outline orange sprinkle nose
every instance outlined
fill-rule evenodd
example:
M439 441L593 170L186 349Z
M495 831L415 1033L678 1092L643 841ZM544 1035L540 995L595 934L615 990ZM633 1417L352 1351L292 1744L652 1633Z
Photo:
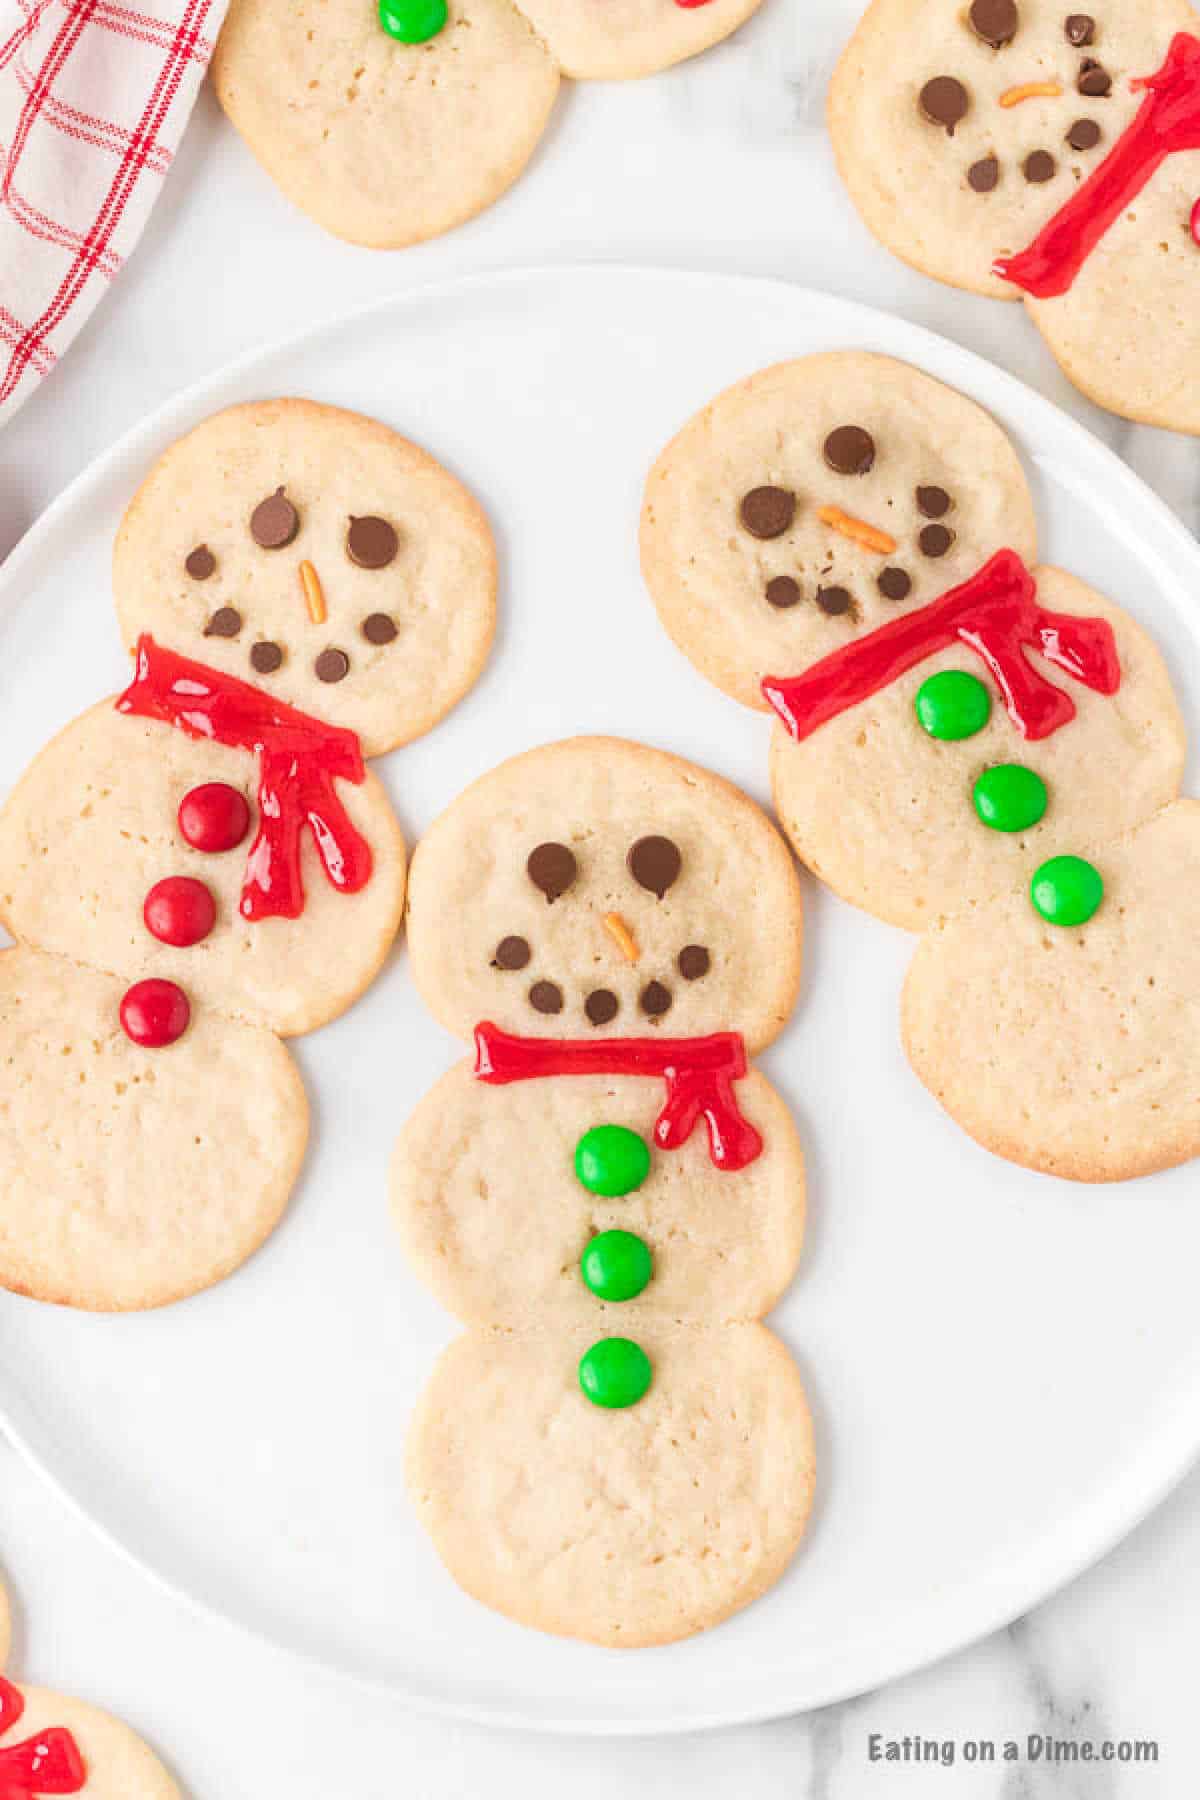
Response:
M1064 90L1059 82L1052 80L1042 80L1023 83L1005 90L999 97L998 105L1002 108L1009 109L1028 99L1039 97L1060 97Z
M626 922L618 913L610 912L603 916L603 925L623 956L631 963L635 963L639 960L640 952L638 944Z
M315 624L323 624L327 618L327 608L320 580L314 567L309 561L303 561L299 568L300 580L310 620Z
M896 550L897 542L892 536L833 505L828 505L818 508L818 516L822 522L838 533L859 544L866 549L882 554L890 554Z

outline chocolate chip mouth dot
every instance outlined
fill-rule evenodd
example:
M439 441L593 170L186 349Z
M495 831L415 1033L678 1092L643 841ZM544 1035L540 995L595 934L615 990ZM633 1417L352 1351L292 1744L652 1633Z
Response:
M1054 157L1045 150L1038 150L1031 153L1025 160L1023 166L1023 173L1027 182L1038 184L1051 180L1055 175L1057 167Z
M527 966L531 958L531 947L524 937L517 935L509 935L501 939L494 954L492 966L505 971L518 971Z
M251 665L256 672L264 674L272 673L279 669L283 662L283 652L279 644L269 641L261 641L253 645L250 652Z
M361 628L363 637L371 644L381 646L391 643L397 637L397 628L392 618L385 613L372 613L363 620Z
M350 661L345 652L338 648L327 648L321 652L315 660L314 671L318 679L326 683L337 683L348 675L350 668Z
M627 863L630 872L639 885L661 899L678 878L682 865L682 856L677 845L669 838L659 835L649 835L637 840L628 852Z
M965 116L969 107L969 96L963 84L954 77L938 76L926 82L920 91L918 102L920 111L929 122L945 129L948 135L953 136L955 128Z
M197 581L204 581L210 578L215 571L216 559L208 546L203 544L194 548L185 559L185 569L188 576Z
M1067 41L1073 46L1079 48L1089 46L1094 42L1095 32L1095 21L1090 15L1080 14L1067 15L1064 24L1064 31Z
M571 887L577 877L578 865L573 853L565 844L549 841L537 846L528 857L526 867L529 878L550 904Z
M795 516L796 496L790 491L776 486L764 485L751 490L744 495L739 506L739 519L744 528L754 537L765 540L780 536L789 529Z
M940 524L930 524L923 528L919 535L918 542L923 555L933 558L938 558L946 554L955 540L955 532Z
M608 1023L616 1016L619 1009L619 1001L614 993L606 989L596 989L587 995L584 1008L588 1020L594 1025L602 1025Z
M998 49L1010 43L1016 34L1019 22L1018 10L1014 0L973 0L968 16L968 23L977 37L994 49Z
M849 612L853 604L851 594L843 587L837 585L817 588L816 602L821 611L828 616L840 616Z
M800 584L792 577L784 575L771 578L766 584L765 597L770 605L778 609L786 609L798 604L801 598Z
M968 168L967 177L968 184L972 190L978 193L992 192L998 184L1000 169L997 157L993 153L977 161Z
M243 622L241 614L234 607L222 607L215 611L204 628L204 637L232 638L237 636L241 629Z
M534 983L529 992L529 1001L534 1010L543 1014L557 1014L563 1009L563 992L555 983L545 980Z
M876 456L875 441L869 432L857 425L844 425L836 428L826 436L823 447L824 461L834 472L847 475L865 475L873 466Z
M1102 132L1098 123L1092 119L1082 118L1073 122L1066 135L1066 141L1073 150L1084 152L1093 149L1101 140Z
M642 991L638 1001L642 1010L648 1017L660 1017L668 1011L672 1004L672 996L669 989L663 983L653 979Z
M685 980L692 981L702 978L708 973L711 965L710 953L705 946L695 944L686 946L680 951L677 961L677 966L680 974Z
M915 494L916 504L922 515L930 519L940 519L949 511L952 503L949 493L943 488L937 485L924 485L916 487Z
M911 591L912 583L911 578L905 570L896 566L884 567L877 578L877 585L884 598L894 601L904 600Z
M377 570L387 566L393 561L398 551L398 536L393 526L383 518L377 516L351 517L346 540L347 552L352 562L365 569Z
M298 513L280 486L274 494L260 502L251 515L250 532L255 542L264 549L275 549L285 547L293 541L299 530Z
M1085 59L1081 66L1077 82L1077 90L1083 96L1092 98L1105 97L1111 93L1112 80L1106 69L1094 59Z

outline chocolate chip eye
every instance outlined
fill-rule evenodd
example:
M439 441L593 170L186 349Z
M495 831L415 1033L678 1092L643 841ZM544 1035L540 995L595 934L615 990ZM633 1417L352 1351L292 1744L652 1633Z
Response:
M850 611L853 603L849 591L843 587L834 585L819 587L816 594L816 602L821 611L828 616L840 616Z
M251 665L256 672L264 674L272 673L279 669L284 659L282 648L276 643L269 641L260 641L253 645L250 652Z
M234 638L240 632L243 622L240 612L231 607L222 607L213 613L204 629L204 637Z
M955 128L968 111L969 97L963 84L953 77L938 76L925 83L920 92L918 103L920 111L929 122L943 128L949 136L953 136Z
M493 959L492 966L505 971L519 971L527 966L531 958L531 949L527 939L518 935L511 935L503 938L497 946Z
M768 604L777 609L787 609L799 603L801 596L801 590L798 582L792 577L784 575L771 578L766 584L765 595Z
M398 551L398 536L393 526L386 520L377 516L351 517L346 538L346 549L351 561L363 569L376 570L386 567L393 561Z
M655 894L660 901L679 876L682 864L681 853L673 841L663 836L651 835L637 840L628 852L627 865L631 874L641 887Z
M900 601L908 597L912 586L911 578L905 570L896 566L884 567L877 577L877 586L884 598L894 601Z
M701 978L709 972L711 959L708 949L701 945L688 945L679 953L677 964L680 974L685 980L693 981Z
M1019 21L1015 0L973 0L968 16L969 25L977 37L994 49L998 49L1010 43L1016 34Z
M916 487L915 497L918 510L928 519L940 519L949 511L952 503L949 493L942 487L935 485L925 485Z
M772 539L785 533L793 523L796 509L796 496L788 489L767 485L754 488L744 495L739 505L739 519L745 530L755 537L764 540Z
M1038 150L1031 153L1024 161L1022 169L1026 181L1033 184L1039 184L1051 180L1055 174L1057 166L1054 157L1044 150Z
M997 157L993 154L985 157L970 165L967 172L968 185L974 192L985 193L993 191L998 184L1000 169Z
M875 441L868 431L856 425L842 425L830 432L824 441L823 454L826 463L834 472L846 475L864 475L872 468L876 455Z
M550 841L538 845L528 857L526 867L529 878L551 904L572 886L578 874L578 864L573 852L564 844Z
M298 513L280 486L274 494L261 501L250 517L250 532L255 542L264 549L275 549L285 547L293 541L299 530Z
M563 1008L563 995L561 989L554 983L547 981L538 981L529 990L529 1001L534 1010L542 1014L558 1014Z
M945 555L951 547L955 539L955 533L945 526L938 524L930 524L923 528L919 535L918 542L923 554L934 559Z
M597 989L589 993L585 1001L585 1014L591 1023L598 1026L608 1023L616 1016L619 1009L618 997L608 989Z
M315 660L314 671L318 679L326 683L336 683L345 678L350 671L350 661L345 652L338 648L332 647L322 651Z
M370 643L377 646L387 645L397 637L397 627L389 615L382 613L372 613L362 621L361 629L363 637Z
M672 996L669 989L659 981L653 979L642 991L639 997L639 1003L642 1010L648 1017L660 1017L670 1009L672 1002Z
M193 549L185 560L185 569L188 576L197 581L204 581L210 578L215 571L216 559L207 545L201 544Z

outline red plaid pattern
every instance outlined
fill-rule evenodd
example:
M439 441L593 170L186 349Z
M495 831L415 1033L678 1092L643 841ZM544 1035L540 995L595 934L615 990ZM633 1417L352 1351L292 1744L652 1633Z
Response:
M137 241L177 147L208 60L228 0L162 0L154 11L112 0L0 0L0 425L7 419L64 352Z

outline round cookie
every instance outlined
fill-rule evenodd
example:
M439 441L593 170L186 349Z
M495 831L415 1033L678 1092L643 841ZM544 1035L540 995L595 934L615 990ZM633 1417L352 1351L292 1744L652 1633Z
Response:
M1184 0L1105 0L1086 14L1053 0L874 0L838 64L829 95L829 123L840 172L865 223L890 250L937 279L995 298L1020 299L1023 288L992 269L996 260L1022 252L1107 157L1144 102L1132 83L1160 70L1175 34L1200 31L1200 21ZM1070 377L1100 404L1124 415L1194 432L1200 429L1200 403L1187 373L1200 353L1200 254L1188 224L1200 183L1200 149L1172 154L1122 209L1064 293L1028 302L1031 315Z
M1073 722L1037 743L1025 742L1015 730L994 681L965 646L955 646L927 659L882 692L833 718L800 743L776 725L771 746L772 789L779 818L802 861L843 898L898 926L916 931L1021 879L1058 849L1129 828L1178 795L1186 756L1185 730L1166 667L1150 637L1121 609L1064 571L1043 566L1035 570L1039 602L1056 612L1111 622L1121 669L1121 683L1115 695L1097 694L1044 666L1046 674L1069 690L1077 711ZM962 742L933 738L917 721L916 700L924 685L947 669L964 671L991 696L987 724ZM1031 771L1046 789L1046 811L1028 828L1012 831L985 827L971 803L976 783L997 765Z
M0 1678L0 1782L13 1797L81 1793L89 1800L180 1800L179 1789L150 1749L128 1726L98 1709L40 1688L19 1686ZM11 1769L16 1785L9 1787L5 1779ZM21 1776L32 1777L27 1786Z
M374 419L305 400L281 399L234 406L204 421L160 456L130 503L114 544L113 581L119 626L129 650L147 632L161 645L257 686L276 699L357 735L364 755L375 756L428 731L474 683L488 654L494 630L497 571L494 545L486 517L469 492L429 455ZM284 38L303 37L290 6ZM314 9L324 18L338 10L333 5Z
M1026 1167L1080 1181L1122 1180L1179 1164L1200 1152L1200 801L1186 799L1169 806L1127 835L1092 849L1075 845L1103 878L1103 897L1096 913L1075 928L1050 924L1033 906L1027 884L995 897L925 935L919 945L904 987L902 1017L904 1046L918 1076L961 1127L986 1148Z
M801 670L855 636L931 599L966 578L1004 544L1031 562L1037 553L1033 503L1020 463L1006 436L984 410L934 379L893 358L860 352L832 352L768 367L722 393L684 426L658 458L646 482L640 533L642 570L663 624L676 643L708 679L746 705L766 709L762 679ZM870 528L870 542L845 534L859 526ZM833 525L819 515L841 514Z
M125 977L164 977L182 985L194 1005L208 1006L290 1036L318 1027L347 1008L373 979L393 942L403 911L406 858L403 839L383 787L369 771L361 785L341 781L338 796L372 851L372 877L358 893L338 892L323 875L311 834L305 832L300 853L305 908L298 918L245 919L238 908L248 853L259 821L255 759L247 752L191 737L163 722L119 714L110 698L71 723L34 760L0 812L0 918L16 939ZM144 924L144 900L157 881L180 877L202 883L215 902L217 922L201 942L178 947L155 939ZM208 783L226 783L246 798L249 821L244 839L232 850L216 854L192 847L181 834L179 812L184 796Z
M523 13L507 0L447 0L445 25L426 41L407 44L383 29L378 0L232 0L215 52L212 71L219 101L255 156L288 198L334 235L367 247L400 248L435 236L472 217L496 200L520 175L545 130L560 83L558 65Z
M739 1084L739 1107L761 1134L767 1150L737 1176L715 1169L700 1132L670 1154L653 1148L653 1127L660 1097L639 1079L571 1077L496 1090L475 1079L470 1063L459 1063L438 1082L410 1117L396 1147L391 1182L393 1213L411 1265L444 1307L469 1324L532 1328L590 1323L593 1333L641 1334L649 1325L683 1319L705 1322L760 1318L778 1301L798 1263L804 1223L804 1162L797 1132L786 1109L765 1078L752 1069ZM648 1147L649 1173L635 1191L606 1196L584 1188L574 1166L576 1147L597 1125L634 1131ZM653 1277L640 1293L615 1303L597 1295L581 1280L581 1261L598 1233L634 1233L653 1251Z
M762 1594L782 1573L803 1534L813 1492L812 1424L798 1373L782 1345L763 1327L748 1323L715 1330L671 1328L665 1324L643 1334L654 1369L653 1385L642 1402L615 1413L589 1404L579 1389L574 1367L590 1341L579 1329L551 1348L537 1335L471 1332L445 1351L418 1406L407 1446L407 1481L413 1502L455 1580L479 1601L533 1628L623 1649L667 1643L715 1624Z
M125 982L19 945L0 953L0 1031L7 1075L0 1110L0 1286L32 1297L99 1311L122 1311L167 1304L219 1281L252 1254L279 1221L302 1160L307 1134L307 1102L288 1051L272 1034L197 1008L183 1037L164 1049L140 1049L120 1027L119 1010Z
M587 0L521 0L522 8L566 75L576 78L623 79L648 76L695 55L726 38L757 10L761 0L650 0L608 0L600 7Z
M468 1040L481 1019L524 1035L594 1039L652 1033L674 1038L721 1031L740 1033L749 1052L762 1048L780 1032L796 999L801 960L802 906L798 882L784 843L756 805L722 779L668 754L612 738L579 738L539 748L505 762L472 785L429 829L414 855L409 886L408 939L413 976L430 1011L451 1031Z

